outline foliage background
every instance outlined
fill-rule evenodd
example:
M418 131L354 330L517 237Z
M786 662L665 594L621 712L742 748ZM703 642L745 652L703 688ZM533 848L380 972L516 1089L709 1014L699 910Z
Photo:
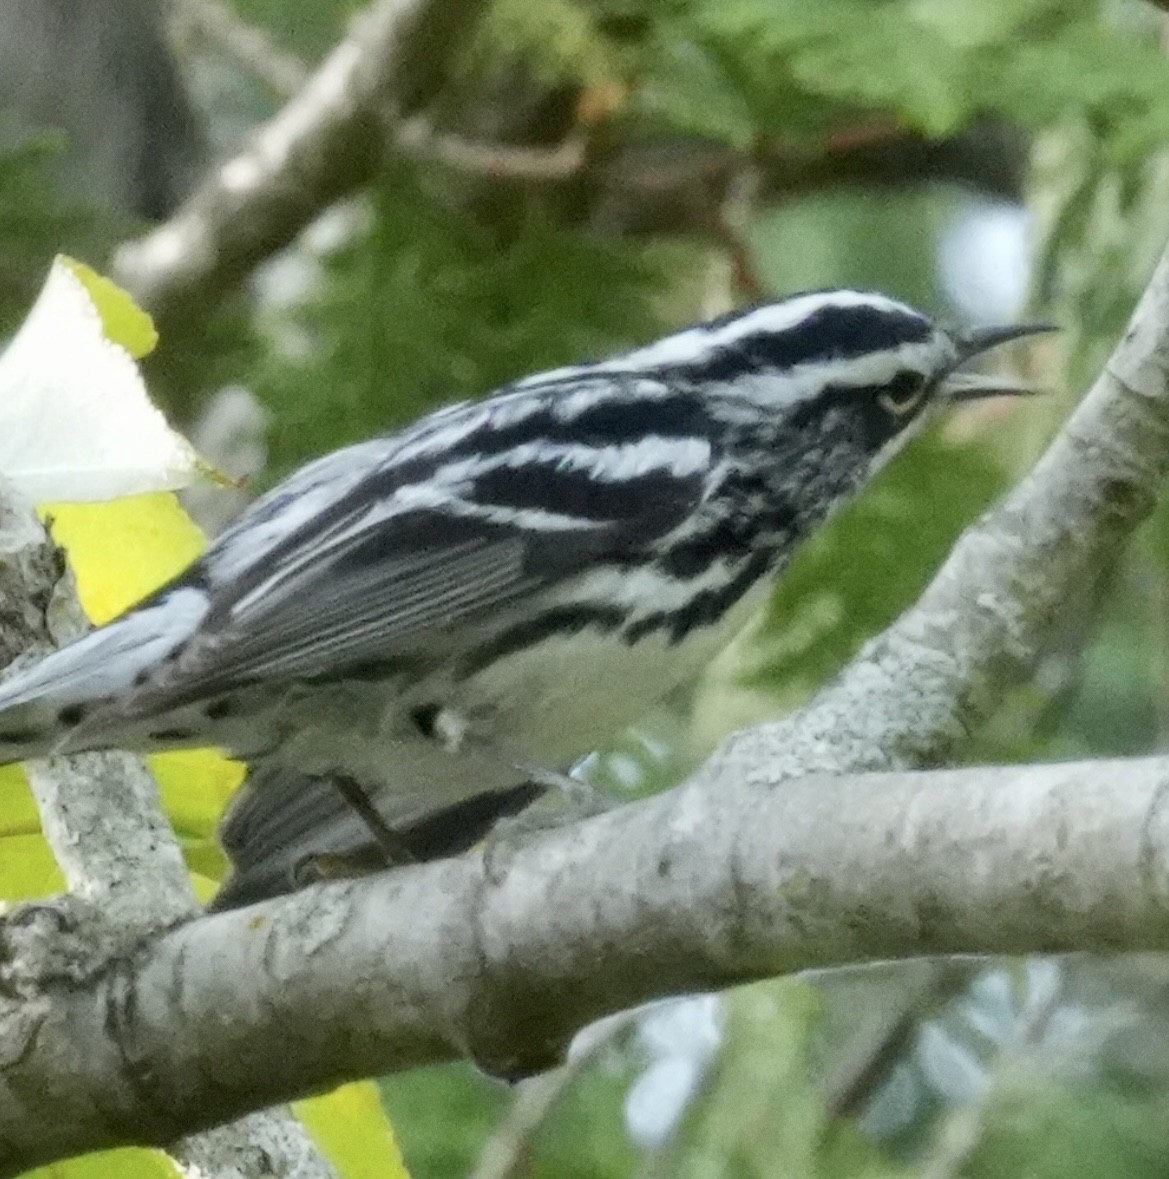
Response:
M223 383L245 385L269 412L261 487L309 456L533 370L611 351L727 305L810 286L876 286L959 322L975 303L970 269L980 263L1008 290L1018 257L987 238L954 233L1026 205L1031 310L1066 329L1018 358L1054 389L1045 401L966 412L914 445L866 496L805 548L752 632L722 658L692 698L615 740L591 768L618 793L665 786L732 727L797 704L915 595L961 528L1026 468L1115 339L1169 229L1169 75L1163 14L1136 0L498 0L432 119L453 136L550 152L571 135L589 143L579 168L535 180L392 155L376 184L337 207L248 284L163 340L148 375L177 420L198 433ZM564 1074L512 1091L457 1066L386 1079L381 1091L414 1176L674 1176L1157 1175L1169 1172L1169 963L1149 955L1102 962L1014 962L873 969L765 984L604 1029ZM1169 742L1169 513L1162 508L1106 584L1083 586L1035 684L1006 698L995 720L961 751L972 762L1154 751ZM0 87L0 332L16 324L53 253L63 248L100 267L149 208L88 180L81 147L103 128L102 102L138 104L141 119L166 118L145 87L130 96L102 84L113 68L76 38L58 47L60 77L94 80L91 121L22 107L19 86ZM174 0L170 43L191 105L171 120L200 161L227 151L282 101L257 68L208 31L196 0ZM235 0L234 14L310 65L342 34L351 5L330 0ZM133 21L162 23L163 9L94 0L108 42L146 53ZM206 871L213 805L178 810L197 866ZM516 1143L506 1170L490 1171L487 1144Z

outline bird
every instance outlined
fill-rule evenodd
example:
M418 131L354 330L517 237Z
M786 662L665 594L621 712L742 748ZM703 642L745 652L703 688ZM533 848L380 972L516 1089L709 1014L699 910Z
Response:
M570 365L512 381L485 398L442 407L398 431L345 447L311 462L260 497L185 570L119 617L0 681L0 763L110 748L141 752L213 745L248 764L248 776L220 825L231 872L213 905L225 909L296 889L315 879L462 852L563 778L572 765L697 675L753 615L799 545L881 468L941 406L1032 390L1012 380L963 370L965 363L999 345L1052 328L1044 323L950 330L909 305L878 292L835 289L808 292L735 310L604 360Z

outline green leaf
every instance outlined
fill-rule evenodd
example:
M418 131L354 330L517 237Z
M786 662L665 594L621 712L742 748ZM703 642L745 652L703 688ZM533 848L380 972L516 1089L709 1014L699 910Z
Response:
M76 578L79 598L90 620L98 625L111 620L188 566L202 553L206 539L170 492L152 492L99 503L44 504L40 510L55 542L66 550Z
M896 112L904 122L928 134L938 136L956 131L969 119L981 100L972 87L968 59L932 28L879 7L861 24L850 30L852 36L826 37L792 55L790 68L794 80L818 96Z
M64 135L40 134L27 138L25 130L9 121L7 111L0 108L0 338L13 331L24 317L42 282L47 261L64 248L98 256L131 230L128 225L114 224L115 218L61 199L56 183L56 168L67 147Z
M497 194L506 231L490 232L464 211L446 208L427 191L423 178L399 174L385 177L376 194L372 229L358 232L326 259L325 281L306 303L290 311L280 330L302 330L315 344L307 354L273 358L257 377L258 391L273 410L277 426L269 440L277 471L314 455L408 420L437 404L483 393L508 380L571 360L596 356L653 336L662 323L652 299L662 281L651 250L596 238L555 224L547 213L502 190Z
M638 108L648 119L657 119L681 130L718 139L744 150L750 146L758 134L758 121L740 86L732 83L716 51L691 41L662 39L651 59L651 67L643 76L637 99Z

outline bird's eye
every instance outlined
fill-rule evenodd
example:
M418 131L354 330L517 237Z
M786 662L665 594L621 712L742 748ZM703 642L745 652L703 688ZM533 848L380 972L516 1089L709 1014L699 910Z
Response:
M926 383L923 375L903 373L890 383L888 387L877 395L877 400L879 405L892 416L903 417L914 411L922 401L926 391Z

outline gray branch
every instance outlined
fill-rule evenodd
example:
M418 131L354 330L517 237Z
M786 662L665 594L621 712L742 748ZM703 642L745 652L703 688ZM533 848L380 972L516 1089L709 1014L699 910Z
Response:
M71 979L129 955L144 938L193 915L197 908L182 854L159 800L156 784L141 760L121 753L95 753L31 763L26 768L47 838L72 894L50 908L28 908L14 941L9 930L8 949L19 962L4 956L0 971L21 998L0 1007L7 1053L25 1049L38 1024L35 1010L46 1001L39 984L47 977ZM0 659L6 665L18 652L29 658L79 634L87 625L59 556L30 509L8 484L0 484ZM302 1127L286 1110L272 1109L246 1117L236 1123L170 1143L171 1155L184 1173L209 1179L247 1179L277 1173L298 1179L328 1179L335 1174ZM76 923L85 936L60 942L56 934L60 923ZM46 1104L45 1115L61 1116Z
M123 1142L158 1143L252 1108L353 1078L471 1055L491 1071L514 1076L552 1065L581 1024L652 998L812 968L923 955L1169 949L1169 758L1127 761L802 779L777 791L765 782L708 779L539 838L511 853L505 865L472 855L320 887L259 906L186 923L93 975L42 985L33 1046L19 1054L20 1026L9 1023L0 1039L10 1050L0 1069L0 1173L9 1174L62 1155ZM4 961L19 961L29 922L13 918L2 933ZM83 929L66 927L55 932L58 945L82 940ZM30 1091L55 1095L30 1109L19 1096Z
M279 95L287 97L297 92L307 82L309 70L297 56L283 49L264 28L244 22L232 8L218 0L173 0L168 11L171 36L182 45L192 40L204 40L218 53L236 62L251 74L262 80Z
M114 277L156 316L166 317L201 303L247 274L257 263L288 243L325 207L372 177L386 154L386 119L415 112L435 95L486 4L480 0L381 0L355 19L349 31L300 90L271 120L259 127L239 153L217 167L171 219L141 239L122 245L114 258Z

